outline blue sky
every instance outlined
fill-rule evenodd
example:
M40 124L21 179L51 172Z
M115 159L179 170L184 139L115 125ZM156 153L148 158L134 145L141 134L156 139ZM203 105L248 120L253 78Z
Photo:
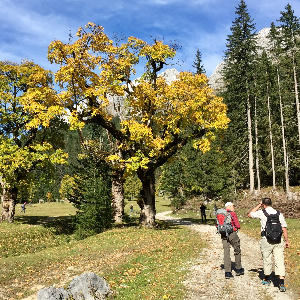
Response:
M151 43L152 37L165 40L165 42L176 41L183 47L177 53L176 58L182 63L174 67L178 70L194 70L192 66L197 49L201 50L203 63L209 77L215 68L222 60L224 54L226 39L230 32L230 28L235 17L235 11L240 1L234 0L116 0L0 0L0 61L7 60L18 63L23 59L32 60L47 69L55 71L58 67L49 63L47 59L47 49L51 41L56 39L64 42L68 42L70 31L74 37L78 28L92 22L104 27L104 31L110 38L115 33L122 34L127 37L134 36ZM297 17L300 17L300 0L245 0L250 15L256 24L257 31L270 26L271 22L276 22L285 6L290 3Z

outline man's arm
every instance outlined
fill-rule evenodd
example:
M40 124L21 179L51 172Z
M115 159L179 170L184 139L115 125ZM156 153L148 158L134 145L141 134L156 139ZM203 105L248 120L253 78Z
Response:
M235 212L230 212L231 216L232 216L232 220L234 224L234 226L236 229L240 229L241 227L236 214Z
M289 240L288 242L288 237L287 228L286 227L282 227L283 234L285 241L285 247L288 248L290 247Z
M261 201L260 203L249 212L248 217L251 218L251 214L252 212L256 212L258 209L259 211L259 209L262 205Z

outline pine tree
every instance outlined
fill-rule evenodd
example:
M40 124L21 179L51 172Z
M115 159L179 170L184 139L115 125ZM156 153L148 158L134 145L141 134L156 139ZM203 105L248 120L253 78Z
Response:
M287 194L289 191L289 162L287 148L285 124L284 108L283 97L284 91L282 81L282 69L281 65L286 65L282 63L282 58L284 51L281 46L283 43L282 39L283 37L279 32L278 28L272 22L270 31L269 36L271 43L270 52L271 58L276 70L276 77L277 97L279 101L280 117L280 121L281 137L283 153L285 180L285 189Z
M196 55L193 66L196 70L197 71L193 73L196 74L205 74L206 70L205 72L204 65L202 63L202 55L199 49L197 49Z
M232 34L228 35L225 54L225 63L224 76L226 88L224 95L225 102L228 107L228 115L231 120L227 134L227 140L233 147L228 149L232 156L234 169L239 168L239 172L243 172L240 168L245 168L247 164L250 184L250 192L251 194L254 190L253 144L252 121L251 111L254 97L253 90L255 63L254 64L257 50L255 25L248 12L245 2L242 0L235 11L237 16L233 23L231 30ZM246 163L245 159L248 155L248 160Z
M281 11L281 16L279 20L281 24L280 27L283 40L282 46L285 53L290 59L293 72L294 90L295 100L297 112L298 130L298 139L300 145L300 110L299 97L298 84L297 65L299 54L299 44L297 36L300 36L300 24L299 19L295 16L290 3L285 7L285 11Z
M160 181L160 188L172 195L172 203L175 208L179 208L186 200L199 195L209 198L213 198L221 195L225 199L227 194L229 194L232 184L230 177L230 172L224 153L220 149L220 136L218 136L216 140L212 143L210 151L203 153L193 148L192 143L185 145L177 154L175 158L162 167L163 170Z
M276 179L275 160L274 147L275 149L274 140L273 124L276 120L276 110L275 101L273 98L272 88L275 84L275 72L274 67L271 62L265 50L264 49L259 58L258 73L258 93L261 100L261 105L260 109L261 113L260 119L262 124L260 124L262 128L262 132L260 140L258 143L263 146L260 152L263 158L263 164L262 168L265 173L264 176L264 184L269 186L269 179L268 181L270 167L271 167L272 177L272 184L274 191L276 188ZM270 147L266 147L265 141L267 140Z

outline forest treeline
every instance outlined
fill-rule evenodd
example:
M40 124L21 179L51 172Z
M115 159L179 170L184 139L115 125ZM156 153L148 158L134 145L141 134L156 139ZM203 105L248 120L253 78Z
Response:
M236 16L227 39L223 77L224 87L218 94L209 87L201 57L201 51L197 51L194 64L195 72L180 72L177 79L169 84L158 74L172 63L179 45L165 45L163 41L154 40L152 45L131 36L127 41L108 38L101 26L90 23L78 30L75 41L71 37L68 43L57 40L49 44L48 57L50 62L59 65L59 70L53 74L32 62L24 61L19 64L5 61L0 63L0 172L2 213L1 221L13 222L16 204L23 201L36 202L41 198L50 201L67 197L78 208L77 221L78 230L82 232L105 229L115 222L122 222L124 214L124 197L137 199L140 210L140 224L147 226L155 226L155 196L159 191L172 196L174 207L179 207L187 198L202 195L209 198L220 197L226 198L242 189L249 189L250 193L265 186L282 187L288 192L289 186L298 184L300 129L300 116L298 90L299 58L299 20L289 4L281 14L278 25L271 24L269 36L270 43L263 48L258 45L255 24L248 13L246 3L242 0L236 9ZM144 75L133 81L136 65L144 64ZM124 100L123 106L113 102L115 98Z
M299 186L300 172L299 174L300 118L298 83L299 79L300 51L300 23L289 3L281 13L276 21L270 24L267 44L260 44L254 22L249 13L245 2L241 1L236 10L236 17L231 26L231 32L228 36L224 58L224 67L222 71L222 87L217 91L218 95L222 96L228 108L227 115L230 120L228 129L219 135L210 151L201 155L188 144L177 156L175 162L164 166L162 181L164 188L171 190L178 198L179 203L183 196L192 195L196 192L202 192L208 197L212 198L217 196L230 197L239 190L260 191L262 187L282 188L288 193L291 186Z

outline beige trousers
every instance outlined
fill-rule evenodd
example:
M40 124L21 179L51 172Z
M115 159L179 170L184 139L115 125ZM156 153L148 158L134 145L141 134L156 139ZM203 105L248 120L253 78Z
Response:
M265 275L270 275L272 271L272 268L273 262L272 258L274 258L275 271L275 275L280 276L285 276L284 252L284 242L282 238L281 243L276 244L270 243L268 242L266 238L262 238L260 243L260 247L263 260L263 264L264 272Z

